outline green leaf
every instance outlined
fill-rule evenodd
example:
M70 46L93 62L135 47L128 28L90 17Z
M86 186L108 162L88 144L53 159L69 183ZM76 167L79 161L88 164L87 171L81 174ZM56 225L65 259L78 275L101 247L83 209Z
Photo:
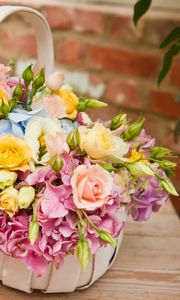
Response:
M161 42L160 47L160 48L164 48L165 47L177 39L179 39L180 37L180 26L175 28L174 28L165 39Z
M135 4L134 8L134 12L133 19L135 25L137 25L137 24L139 20L148 10L149 9L152 2L152 0L140 0Z
M180 46L179 44L175 44L171 46L171 47L166 53L164 57L162 67L158 77L158 85L160 85L160 84L167 74L172 64L172 63L174 56L176 56L180 51Z
M178 142L178 138L180 135L180 118L176 123L174 133L174 139L176 145Z

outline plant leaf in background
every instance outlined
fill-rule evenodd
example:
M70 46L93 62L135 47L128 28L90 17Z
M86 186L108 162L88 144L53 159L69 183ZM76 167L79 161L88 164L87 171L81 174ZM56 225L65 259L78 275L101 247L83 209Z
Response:
M165 47L176 40L176 39L180 39L180 27L177 27L173 29L165 39L161 42L160 47L160 48L164 48Z
M178 120L175 127L174 134L174 140L177 145L178 142L178 138L180 135L180 119L178 119Z
M174 56L176 56L180 51L180 45L178 42L177 44L173 44L171 47L166 53L164 57L162 67L158 77L158 85L160 85L160 84L167 74L171 67Z
M149 9L152 2L152 0L140 0L135 4L134 8L134 12L133 19L135 25L137 25L137 24L139 20L148 10Z

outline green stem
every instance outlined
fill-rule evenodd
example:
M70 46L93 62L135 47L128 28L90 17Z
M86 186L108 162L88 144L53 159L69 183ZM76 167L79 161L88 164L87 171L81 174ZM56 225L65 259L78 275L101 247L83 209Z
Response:
M77 223L78 228L78 232L80 240L81 239L83 239L83 235L82 234L80 222Z
M25 99L25 108L27 111L28 105L28 96L29 92L28 87L26 84L26 88Z
M91 220L84 210L82 210L83 213L85 217L93 229L94 228L99 234L99 229L98 228Z
M33 219L32 219L35 223L37 221L37 217L38 203L38 199L36 199L33 204Z

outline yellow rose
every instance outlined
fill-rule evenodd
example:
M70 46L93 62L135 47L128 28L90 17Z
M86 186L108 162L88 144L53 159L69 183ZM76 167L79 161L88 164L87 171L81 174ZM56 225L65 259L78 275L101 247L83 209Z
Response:
M89 129L83 126L79 127L80 137L80 149L88 154L88 156L94 159L105 159L107 158L114 162L117 162L121 160L124 160L123 156L129 151L129 145L123 141L120 137L113 135L110 129L106 128L101 124L100 123L96 123L93 127Z
M71 88L69 86L65 86L60 89L56 91L55 90L55 94L61 98L66 108L66 112L67 118L73 119L76 118L77 114L77 106L79 102L78 97L73 93Z
M9 100L6 94L5 95L5 91L4 93L1 89L0 92L0 109L3 101L5 105L9 106ZM1 116L4 114L1 112L1 108L0 110L0 116Z
M0 209L5 211L10 217L14 216L15 213L18 212L19 207L18 206L18 191L12 186L5 189L5 190L0 193Z
M16 170L25 171L29 169L29 165L28 164L31 158L32 154L31 150L27 143L23 140L12 135L5 135L0 137L0 168L1 168L9 170Z

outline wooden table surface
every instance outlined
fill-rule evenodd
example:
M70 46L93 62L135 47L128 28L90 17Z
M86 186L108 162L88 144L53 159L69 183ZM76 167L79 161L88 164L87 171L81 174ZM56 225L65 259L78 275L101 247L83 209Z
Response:
M179 219L174 210L170 202L160 212L154 215L148 223L136 223L130 220L127 222L123 243L116 261L109 271L89 289L69 294L53 294L45 295L39 292L35 292L29 295L0 285L0 300L43 300L53 300L57 299L64 300L147 300L180 300L180 224Z

